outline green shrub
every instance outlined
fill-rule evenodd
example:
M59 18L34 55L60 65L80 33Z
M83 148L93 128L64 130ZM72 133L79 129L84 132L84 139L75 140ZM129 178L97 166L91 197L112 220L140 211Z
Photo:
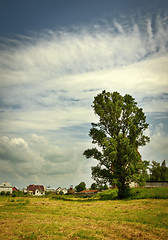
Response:
M126 198L124 199L168 199L168 188L148 188L140 187L138 188L131 188L130 191L129 196ZM109 190L99 193L95 196L92 198L97 198L101 200L113 200L118 198L118 190L116 189L112 189L110 190Z
M99 193L94 197L98 197L98 199L103 200L112 200L117 199L118 194L118 190L117 189L113 189L111 190L107 190Z
M12 197L16 197L16 193L14 191L12 194Z
M10 194L9 190L7 193L6 191L6 196L9 196Z
M5 196L3 195L5 195L5 191L2 191L0 194L1 195Z

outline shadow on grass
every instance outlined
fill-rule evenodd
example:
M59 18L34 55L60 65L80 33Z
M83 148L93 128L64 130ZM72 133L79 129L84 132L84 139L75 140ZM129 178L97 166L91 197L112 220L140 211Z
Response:
M64 201L79 202L95 202L101 200L99 199L87 197L79 198L75 196L71 197L57 196L55 196L50 199L55 200L60 200Z

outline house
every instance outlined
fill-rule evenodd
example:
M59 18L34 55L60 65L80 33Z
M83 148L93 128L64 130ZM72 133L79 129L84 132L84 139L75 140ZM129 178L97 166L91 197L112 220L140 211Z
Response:
M26 187L21 190L23 193L27 193L27 187Z
M61 194L59 193L67 194L68 192L69 191L65 188L58 187L56 190L56 194Z
M83 190L83 191L76 193L79 195L83 195L92 196L98 193L100 191L98 190Z
M65 188L63 188L62 191L65 195L66 194L68 193L68 190Z
M7 182L3 183L0 185L0 192L6 192L4 193L10 192L11 195L12 193L12 185L11 187L10 183L5 183Z
M35 196L41 196L45 195L45 189L43 185L36 185L32 184L34 185L29 185L27 188L28 195L29 194Z
M62 190L61 186L60 188L59 186L56 190L56 194L60 194L60 193Z
M14 191L17 192L20 190L18 188L14 186L12 189L13 193Z

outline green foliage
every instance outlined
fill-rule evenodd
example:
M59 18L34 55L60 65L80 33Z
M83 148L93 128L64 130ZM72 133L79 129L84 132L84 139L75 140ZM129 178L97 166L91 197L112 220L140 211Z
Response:
M104 184L103 189L103 190L107 190L108 188L107 184Z
M6 191L6 196L9 196L10 194L9 190L7 193Z
M5 196L9 196L10 194L9 190L8 192L2 191L1 193L0 191L0 195Z
M12 193L12 197L22 197L28 194L26 193L21 192L23 191L15 191Z
M149 168L150 172L150 181L168 181L168 167L166 167L166 161L164 160L160 166L160 163L156 162L157 161L152 161L152 165L150 169Z
M106 183L104 184L98 185L98 189L101 191L109 189L108 188L107 184Z
M12 195L12 197L16 197L17 196L15 192L13 192Z
M86 189L86 184L83 182L82 181L79 185L75 186L76 191L78 192L82 191Z
M148 124L146 122L146 118L141 108L138 108L134 98L127 94L123 97L117 92L111 93L104 91L95 97L92 106L95 114L99 117L99 123L92 123L92 127L90 130L89 135L92 139L92 143L97 145L99 147L85 150L83 154L88 158L93 158L99 161L97 166L92 167L92 176L99 186L100 185L108 183L111 185L115 182L118 188L118 198L125 198L129 193L129 182L134 181L141 181L142 170L145 170L146 164L141 160L141 156L138 150L138 146L144 146L150 140L149 137L144 135L143 132L148 128Z
M91 186L91 188L89 189L93 190L97 190L98 187L96 183L92 183Z
M162 188L156 187L158 188L132 188L130 192L130 197L128 198L133 199L168 199L168 188Z
M168 188L144 188L140 187L138 188L131 188L130 191L129 196L127 196L127 199L168 199ZM95 196L93 197L102 200L113 200L117 199L118 194L118 190L116 189L113 189L109 190L99 193Z
M0 192L0 195L4 196L5 195L5 191L1 191L3 192Z
M148 168L149 170L149 161L143 161L144 165L142 167L140 176L137 180L136 182L140 185L138 186L144 186L147 180L148 181L149 180L149 176L147 170Z
M94 197L99 199L102 200L116 200L118 196L118 190L116 189L111 189L113 190L109 190L98 193L98 194Z

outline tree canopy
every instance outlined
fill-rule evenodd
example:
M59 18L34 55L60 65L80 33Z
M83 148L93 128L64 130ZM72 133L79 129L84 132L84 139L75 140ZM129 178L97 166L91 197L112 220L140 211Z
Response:
M92 183L91 186L90 190L91 189L92 190L96 190L98 187L96 183Z
M157 161L152 161L152 164L150 169L149 167L150 173L150 181L168 181L168 167L166 167L166 161L164 160L160 166L160 163L156 162Z
M85 150L83 154L88 158L93 158L99 161L97 165L92 167L92 177L99 185L107 183L111 184L116 183L118 190L118 194L119 198L124 198L129 190L129 185L130 181L136 181L140 180L141 171L146 167L141 158L138 148L140 146L144 146L150 140L149 137L144 135L144 131L148 128L148 124L146 122L146 118L143 112L142 108L138 108L137 104L132 96L127 94L123 97L117 92L110 93L110 92L103 91L95 97L92 105L94 112L99 119L98 123L92 123L92 127L90 130L89 135L92 139L92 143L97 145L97 147Z
M85 182L81 182L79 185L75 186L76 191L78 192L82 191L86 189L86 185Z

